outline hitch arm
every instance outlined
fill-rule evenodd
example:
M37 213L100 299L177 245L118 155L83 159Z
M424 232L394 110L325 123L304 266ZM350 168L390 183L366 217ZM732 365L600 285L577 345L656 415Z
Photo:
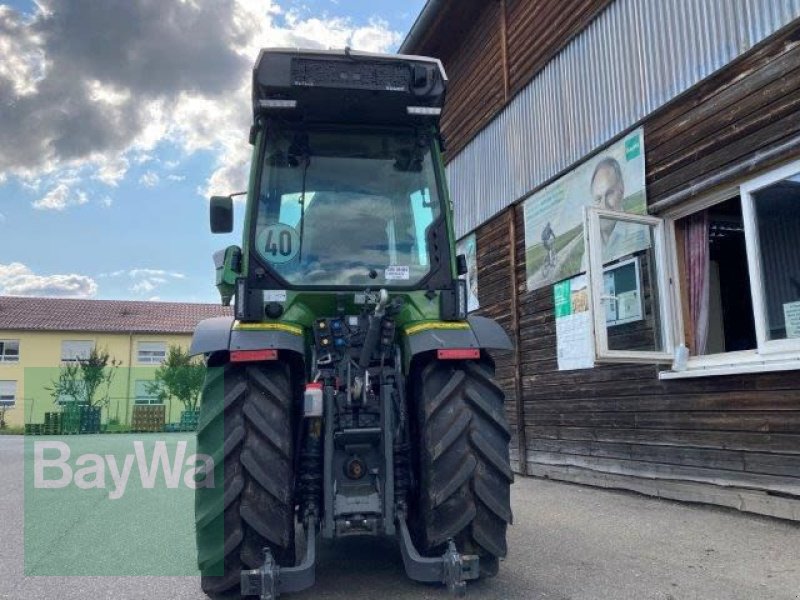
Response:
M315 581L317 519L311 519L306 528L306 551L304 559L300 565L293 567L281 567L275 562L270 549L266 547L264 551L265 557L264 564L258 569L241 571L241 596L258 596L260 600L274 600L284 593L296 592L304 590L313 586Z
M448 549L442 556L435 558L429 558L421 556L414 546L404 516L398 519L402 557L407 575L414 581L445 584L453 595L457 597L464 597L466 593L466 581L478 579L480 574L479 565L479 557L475 555L461 555L457 550L453 540L448 541Z

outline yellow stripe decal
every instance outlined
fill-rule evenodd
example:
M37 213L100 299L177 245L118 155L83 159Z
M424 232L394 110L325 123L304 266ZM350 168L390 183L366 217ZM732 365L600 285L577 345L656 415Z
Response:
M420 332L430 330L469 330L470 328L469 323L465 322L444 322L439 321L435 322L428 322L416 324L406 328L405 331L407 335L413 335Z
M303 329L301 326L284 323L242 323L238 321L233 326L233 330L248 331L283 331L294 335L303 336Z

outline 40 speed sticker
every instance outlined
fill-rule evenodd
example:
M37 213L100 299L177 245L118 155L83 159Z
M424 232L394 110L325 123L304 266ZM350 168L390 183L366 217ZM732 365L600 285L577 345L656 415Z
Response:
M275 264L282 264L290 261L296 256L300 249L300 237L297 231L291 226L281 223L276 223L267 226L257 235L256 242L257 250L261 256L269 262Z

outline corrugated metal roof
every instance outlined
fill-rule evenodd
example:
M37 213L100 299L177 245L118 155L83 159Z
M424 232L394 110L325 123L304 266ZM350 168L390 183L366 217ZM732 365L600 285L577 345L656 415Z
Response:
M232 315L232 309L220 305L137 301L116 301L0 296L0 330L93 332L98 333L166 333L185 334L193 332L198 322L207 318Z
M753 47L762 40L800 16L800 0L617 0L550 62L472 142L450 162L447 168L456 214L456 234L461 237L587 155Z

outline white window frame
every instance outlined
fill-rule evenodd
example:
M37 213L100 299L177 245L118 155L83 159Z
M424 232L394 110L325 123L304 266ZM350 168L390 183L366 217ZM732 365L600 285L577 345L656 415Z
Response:
M670 265L667 261L664 219L609 210L593 206L585 208L585 246L587 250L590 299L590 305L593 315L596 362L653 363L671 363L674 357L673 340L674 327L673 323L669 290L669 279ZM605 320L606 312L603 305L605 268L602 263L602 257L600 221L602 217L653 227L654 254L657 262L656 269L661 327L663 351L610 350L608 346L608 327Z
M137 364L146 365L161 365L166 359L168 352L168 345L166 342L158 341L139 341L137 344ZM152 347L157 346L163 346L163 356L160 358L151 355L158 352L161 350L143 349L143 347L148 345ZM143 358L142 353L147 353L149 354Z
M9 386L12 391L11 394L12 397L11 400L3 400L2 395L0 395L0 407L7 408L14 408L17 402L18 386L18 382L15 380L0 380L0 387L3 387L4 384L10 384ZM6 393L5 395L10 395Z
M741 186L741 198L744 221L746 245L757 342L759 354L767 355L791 352L800 353L800 339L769 340L767 333L767 311L764 290L764 279L761 261L760 244L756 211L756 201L752 194L771 185L800 174L800 161L796 161L751 180Z
M73 358L65 358L65 344L74 344L78 343L83 344L90 344L90 348L89 352L95 349L96 345L95 340L76 340L72 339L70 340L62 340L61 345L60 355L60 359L62 363L71 363L78 362L79 358L77 356Z
M674 379L795 370L800 369L800 340L766 340L766 314L764 301L761 269L753 193L772 184L800 173L800 159L750 179L742 180L733 185L723 187L664 214L667 230L667 252L670 257L671 283L670 302L672 306L674 336L678 343L685 346L684 317L682 310L682 294L679 273L675 222L698 212L736 197L741 198L747 257L757 341L757 349L726 352L702 356L689 357L684 370L668 370L659 372L659 379Z
M0 364L15 364L19 363L20 357L20 339L0 339L0 344L3 344L2 352L0 352ZM5 353L7 343L16 343L17 347L17 356L7 356Z

